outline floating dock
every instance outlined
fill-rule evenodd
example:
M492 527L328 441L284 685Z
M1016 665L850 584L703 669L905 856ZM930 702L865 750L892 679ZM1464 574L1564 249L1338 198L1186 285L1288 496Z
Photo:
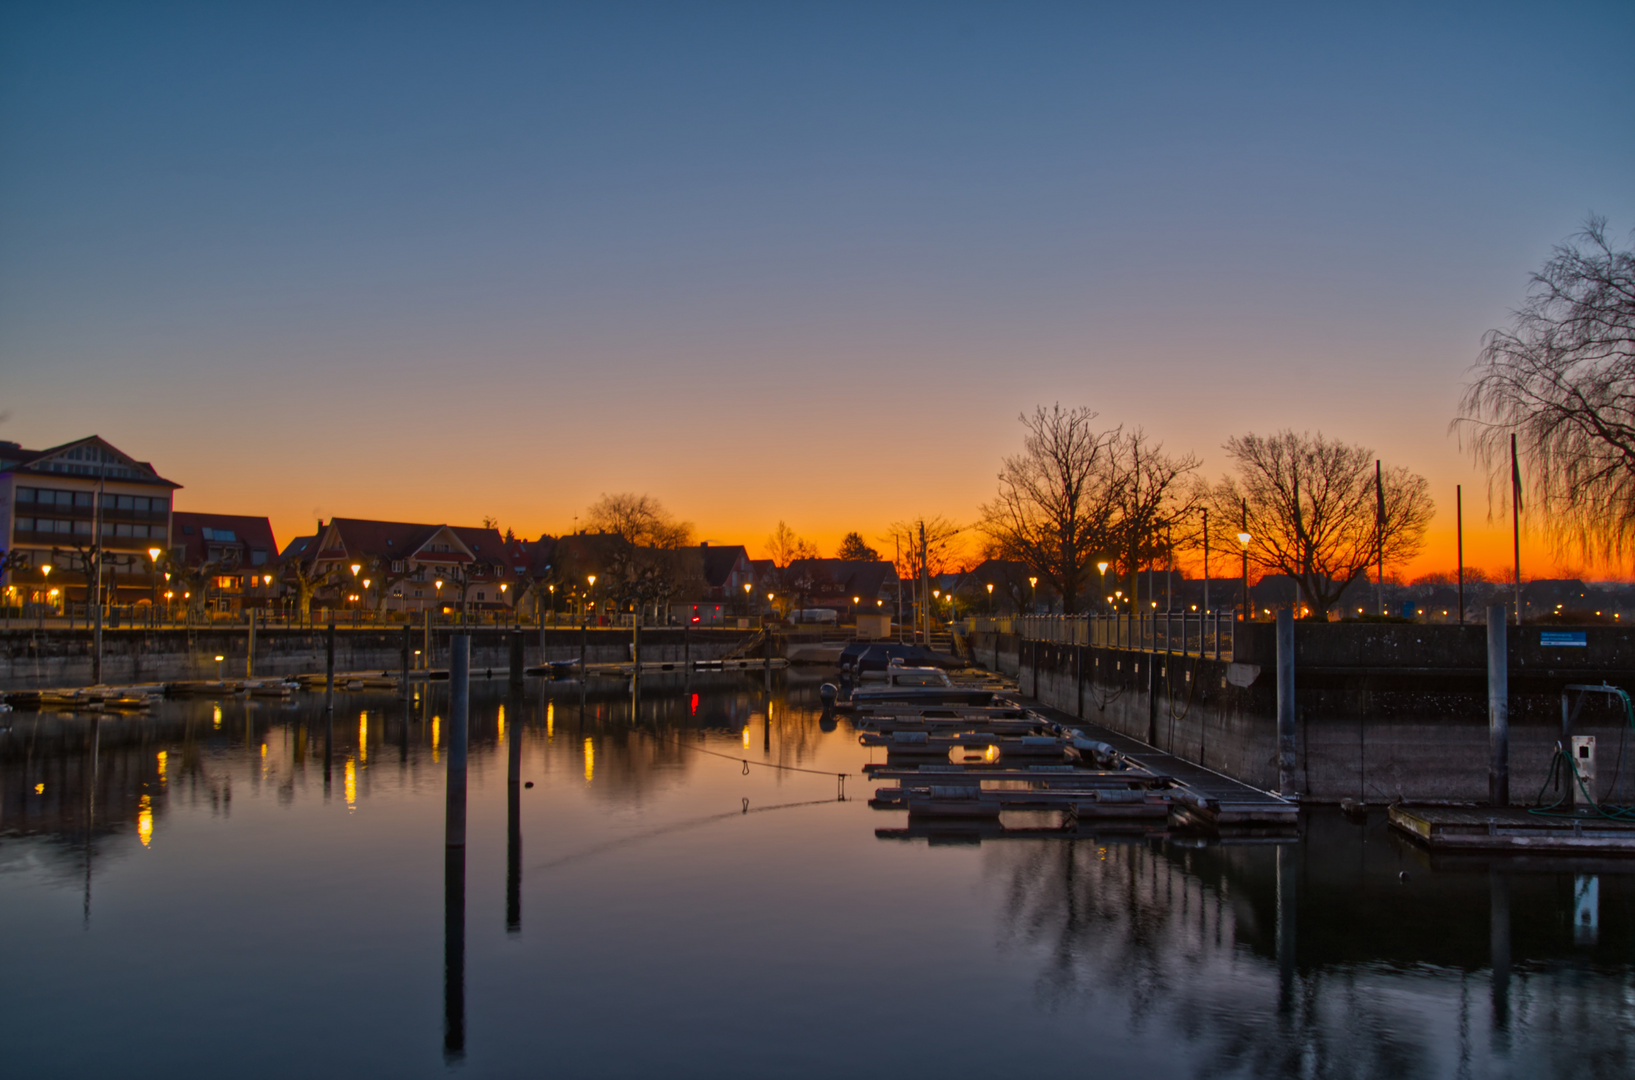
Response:
M1592 809L1571 813L1534 813L1525 808L1425 807L1398 805L1390 808L1388 816L1390 824L1434 852L1517 852L1551 854L1610 854L1635 855L1635 823L1610 820Z
M875 701L853 718L862 745L885 750L887 761L864 766L867 776L896 783L876 790L870 805L879 810L908 810L909 830L876 830L881 837L917 835L925 829L977 824L980 836L1040 835L1051 831L1031 820L1019 829L1007 828L1000 815L1056 815L1056 832L1109 831L1172 832L1284 840L1297 834L1298 805L1078 720L1019 700L1001 699L984 708Z

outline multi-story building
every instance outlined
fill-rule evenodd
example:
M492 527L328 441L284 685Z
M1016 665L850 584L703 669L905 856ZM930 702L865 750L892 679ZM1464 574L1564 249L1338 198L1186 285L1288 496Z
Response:
M86 603L95 579L95 552L101 550L103 602L121 604L146 602L154 598L157 561L170 547L172 492L182 486L158 475L151 464L133 459L99 437L93 436L44 450L29 450L11 442L0 442L0 538L5 544L4 576L0 580L8 603Z

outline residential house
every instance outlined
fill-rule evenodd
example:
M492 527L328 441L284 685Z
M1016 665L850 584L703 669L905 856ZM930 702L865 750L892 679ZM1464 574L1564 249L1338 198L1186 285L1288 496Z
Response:
M895 611L898 583L894 563L879 560L799 559L792 561L778 573L781 598L791 608L829 608L854 614L858 611Z
M509 592L515 579L507 564L504 538L495 529L487 528L335 518L326 523L319 521L315 536L297 538L286 550L285 580L299 592L306 589L308 601L332 608L380 612L463 611L497 611L510 608Z
M103 602L121 604L148 602L156 596L157 558L170 548L171 498L180 485L160 476L151 464L136 460L95 435L44 450L28 450L13 442L0 442L0 541L4 542L3 585L9 603L84 603L96 578L93 549L101 549Z
M190 584L201 588L206 609L216 612L234 614L248 608L271 607L282 588L276 568L278 550L269 520L264 517L212 514L177 511L173 513L170 564L188 576Z

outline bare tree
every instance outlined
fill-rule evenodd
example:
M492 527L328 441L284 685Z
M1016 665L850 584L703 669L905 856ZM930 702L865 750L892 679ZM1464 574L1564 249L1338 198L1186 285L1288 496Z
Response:
M989 553L1001 559L1023 562L1059 594L1065 614L1077 613L1080 592L1093 579L1093 563L1112 550L1123 484L1114 460L1120 430L1099 431L1094 424L1097 414L1086 407L1064 410L1059 403L1019 417L1025 431L1022 453L1003 459L996 498L981 507L978 528L990 538Z
M1120 555L1114 561L1129 578L1132 599L1140 594L1137 576L1142 567L1170 559L1173 545L1188 547L1198 538L1194 513L1203 496L1193 478L1201 463L1195 454L1171 455L1139 429L1119 433L1111 445L1118 509L1113 529L1113 549Z
M1532 276L1528 297L1509 329L1488 332L1453 427L1488 471L1492 487L1505 488L1510 480L1509 439L1516 436L1532 490L1556 545L1595 557L1620 558L1635 548L1635 252L1615 249L1607 237L1605 219L1593 216L1579 234L1555 249L1543 268Z
M641 606L664 604L695 583L691 563L678 551L691 542L693 525L676 519L652 496L625 493L603 497L586 511L589 529L603 534L607 541L603 548L603 572L609 594L620 602Z
M819 554L816 546L797 535L784 521L780 520L773 531L765 540L766 551L776 567L782 568L797 560L818 558Z
M1408 561L1419 552L1434 509L1425 478L1398 466L1381 471L1377 488L1374 451L1307 433L1285 431L1267 437L1253 434L1230 438L1224 447L1237 466L1237 477L1226 477L1207 494L1219 542L1235 548L1237 531L1250 533L1249 562L1265 569L1290 576L1313 616L1325 616L1348 586L1380 558L1389 565Z
M896 564L899 576L907 580L915 580L922 570L920 546L923 528L924 546L924 571L931 576L943 574L962 560L964 551L959 542L965 529L940 515L894 522L889 526L885 540L892 541L896 550Z

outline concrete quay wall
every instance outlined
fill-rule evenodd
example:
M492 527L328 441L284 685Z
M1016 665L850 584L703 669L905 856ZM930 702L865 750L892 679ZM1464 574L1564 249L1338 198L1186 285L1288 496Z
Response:
M1484 627L1364 626L1337 629L1368 631L1324 638L1331 626L1299 627L1296 637L1296 732L1297 790L1310 802L1336 802L1348 798L1376 804L1398 800L1486 802L1489 756ZM1010 635L977 634L972 641L976 658L1018 678L1019 691L1044 703L1266 790L1277 788L1275 650L1272 627L1256 625L1242 645L1239 662L1020 640ZM1568 656L1541 647L1532 627L1510 631L1511 798L1514 803L1531 803L1544 783L1561 729L1560 692L1564 684L1609 682L1635 691L1635 635L1612 629L1601 640ZM1597 737L1601 787L1610 783L1623 741L1625 776L1635 769L1635 737L1616 698L1588 695L1574 731ZM1635 776L1629 776L1626 799L1635 798Z
M217 671L216 655L222 655L221 672L231 678L244 676L250 635L243 625L189 630L125 628L103 631L103 683L112 684L215 678ZM85 686L92 680L92 635L89 630L0 630L0 690ZM254 675L269 676L324 672L326 663L326 629L274 627L256 630ZM689 629L685 643L680 628L644 628L641 634L643 662L680 662L685 653L695 660L720 658L753 636L754 630ZM400 669L403 627L336 627L336 667L339 672ZM523 628L525 662L531 666L550 661L578 660L581 652L579 628ZM509 664L509 629L471 628L473 669L506 669ZM584 632L588 663L628 662L632 636L628 629L589 629ZM445 666L451 627L433 627L429 668ZM425 634L421 627L411 627L410 650L425 650Z

